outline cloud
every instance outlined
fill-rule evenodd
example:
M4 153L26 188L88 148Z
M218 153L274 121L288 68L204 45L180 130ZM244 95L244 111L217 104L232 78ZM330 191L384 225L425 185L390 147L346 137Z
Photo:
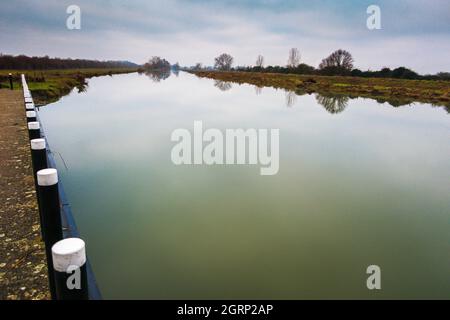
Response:
M300 48L304 62L317 66L321 59L335 49L342 48L350 50L355 56L356 66L363 69L405 65L423 73L450 70L450 61L446 59L450 41L450 11L445 0L437 0L433 2L416 0L378 1L382 11L382 30L370 31L366 28L366 8L373 1L281 1L273 0L257 1L215 0L209 1L189 0L143 1L105 0L93 1L81 0L76 2L82 9L82 29L70 31L65 28L66 9L73 1L62 0L30 1L19 0L2 4L0 15L0 35L3 53L59 56L63 57L131 60L141 64L153 55L161 55L173 62L178 61L183 65L191 65L197 62L212 64L214 57L222 52L228 52L235 56L236 63L242 65L254 64L257 54L263 54L267 64L286 64L288 48L296 47Z

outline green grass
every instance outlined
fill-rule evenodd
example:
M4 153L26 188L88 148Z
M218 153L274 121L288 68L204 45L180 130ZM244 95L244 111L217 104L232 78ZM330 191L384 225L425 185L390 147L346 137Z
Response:
M18 90L21 89L21 84L20 75L25 74L28 86L32 94L34 99L37 104L47 104L51 102L56 101L61 97L71 92L73 88L77 87L81 89L87 85L86 79L93 77L125 73L136 72L138 68L115 68L111 69L79 69L33 70L0 70L0 88L9 88L8 74L12 72L14 81L14 89Z

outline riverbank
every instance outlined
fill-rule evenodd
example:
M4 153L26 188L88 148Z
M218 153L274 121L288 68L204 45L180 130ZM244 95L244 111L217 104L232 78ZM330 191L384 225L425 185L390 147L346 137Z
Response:
M317 93L327 96L330 95L344 95L354 99L360 97L376 99L379 102L387 102L394 106L399 106L409 104L414 102L429 103L438 106L444 106L450 113L450 82L446 81L416 80L393 79L387 78L370 78L331 76L302 75L288 74L245 72L202 71L188 71L198 76L209 78L221 81L227 81L241 84L246 83L261 87L268 86L266 87L280 88L292 91L299 95Z
M1 201L0 206L0 300L7 299L49 299L46 259L44 245L40 237L40 224L34 182L32 172L28 132L26 125L25 112L23 101L23 93L19 90L0 89L0 105L2 109L0 116L0 124L2 129L0 133L0 197Z
M42 105L57 101L61 97L70 93L74 87L83 92L87 86L87 79L94 77L117 74L129 73L138 71L138 68L113 68L111 69L76 69L54 70L0 70L0 88L9 88L8 73L12 72L14 81L14 89L21 90L20 74L25 74L29 88L37 105Z

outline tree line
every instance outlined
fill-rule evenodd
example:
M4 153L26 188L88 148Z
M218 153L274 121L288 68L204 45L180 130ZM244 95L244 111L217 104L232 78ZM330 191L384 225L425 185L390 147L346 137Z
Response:
M233 68L233 58L230 54L224 53L215 58L214 69L226 71L260 72L311 75L344 76L366 77L387 78L433 80L450 80L450 72L441 72L434 75L421 75L414 71L405 67L400 67L393 69L385 67L378 71L363 71L354 67L354 60L350 52L340 49L333 52L321 61L318 68L301 62L301 56L298 48L292 48L289 50L287 64L284 66L264 66L264 56L258 55L254 66L238 66ZM204 69L200 62L190 69Z
M15 55L17 56L1 54L0 52L0 69L23 70L36 70L59 69L70 69L93 68L120 68L137 67L138 65L128 61L104 61L81 59L74 59L50 58L49 56L37 57L37 56Z

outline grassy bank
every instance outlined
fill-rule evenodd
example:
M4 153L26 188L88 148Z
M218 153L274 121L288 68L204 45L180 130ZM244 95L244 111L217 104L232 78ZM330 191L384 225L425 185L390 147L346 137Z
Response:
M260 87L264 86L284 89L293 91L299 95L317 93L324 95L343 95L353 98L361 97L374 99L380 102L387 102L394 106L406 105L415 102L428 103L439 106L443 106L450 110L450 82L446 81L414 80L379 78L368 78L333 76L319 76L267 73L245 72L203 71L190 71L200 77L205 77L223 81L228 81L241 84L242 83L251 84Z
M133 69L123 68L113 68L111 69L77 69L55 70L39 70L35 71L31 70L0 70L0 88L9 88L8 73L12 72L13 76L15 89L21 89L20 80L20 74L25 73L28 85L36 104L47 104L56 101L61 97L71 92L74 87L81 91L85 90L87 83L86 79L93 77L133 72L137 71L137 68Z

